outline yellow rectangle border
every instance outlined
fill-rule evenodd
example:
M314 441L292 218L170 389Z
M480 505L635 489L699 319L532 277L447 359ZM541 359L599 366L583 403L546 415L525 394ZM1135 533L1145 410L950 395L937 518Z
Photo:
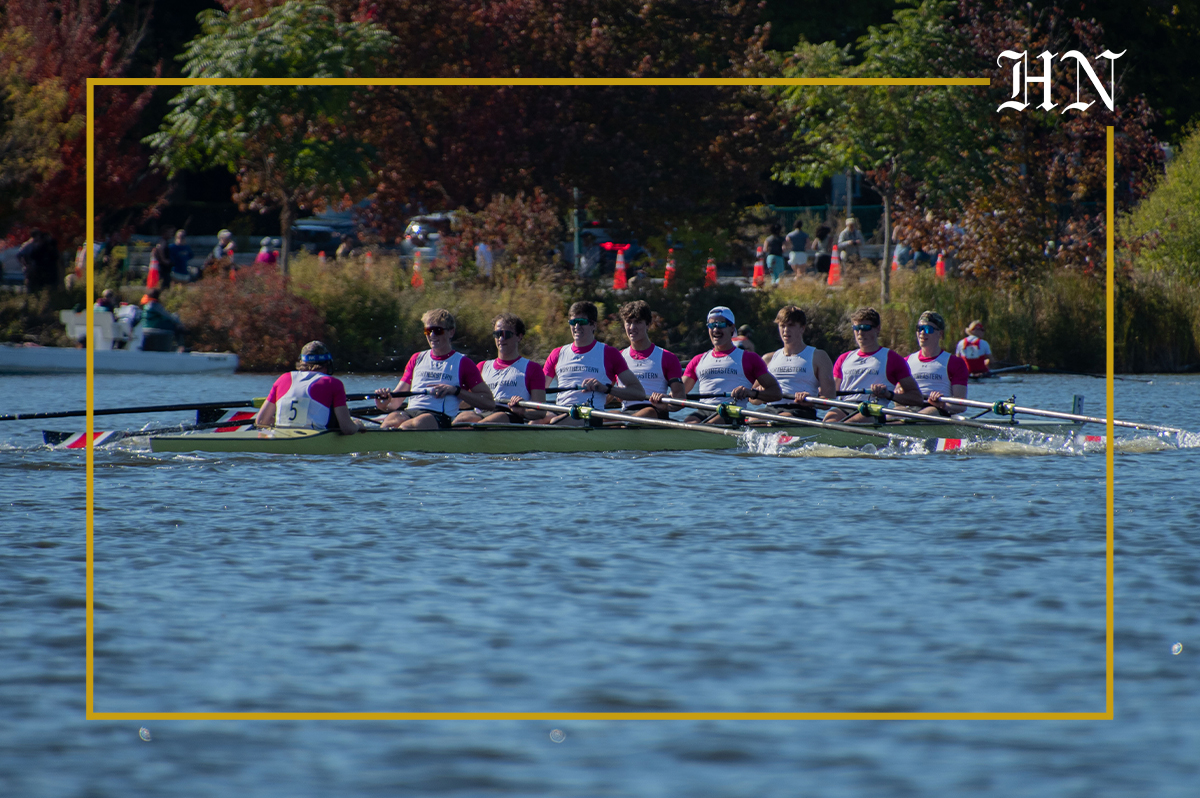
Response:
M86 360L86 621L86 718L92 720L433 720L437 719L506 720L1022 720L1113 720L1114 716L1114 368L1114 127L1108 126L1106 140L1106 496L1106 703L1104 712L654 712L623 713L585 712L314 712L182 712L148 713L99 712L94 711L94 449L92 443L94 424L94 352L89 338ZM93 78L87 79L86 154L86 284L89 298L94 292L94 248L88 244L94 240L94 94L96 86L211 85L504 86L852 86L937 86L990 85L988 78L818 79L744 78L468 78L281 79ZM86 301L87 330L93 329L93 303Z

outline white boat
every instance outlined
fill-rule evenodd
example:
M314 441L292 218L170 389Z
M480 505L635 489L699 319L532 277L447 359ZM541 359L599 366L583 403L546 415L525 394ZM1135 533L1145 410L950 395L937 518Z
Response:
M108 311L94 310L94 325L88 336L85 313L65 310L59 313L69 335L77 340L90 338L94 351L94 369L96 373L126 373L181 374L212 372L233 373L238 365L238 356L232 353L148 351L141 348L144 331L139 327L130 327L127 321L117 319ZM0 344L0 374L85 373L87 350L83 348L48 347L29 345Z

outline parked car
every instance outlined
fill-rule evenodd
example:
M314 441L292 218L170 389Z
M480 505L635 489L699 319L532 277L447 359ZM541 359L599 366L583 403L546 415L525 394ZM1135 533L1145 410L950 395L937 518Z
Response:
M624 253L627 264L648 253L635 238L627 234L611 222L590 221L583 224L580 233L584 262L582 273L586 276L594 276L615 271L618 248L625 247ZM559 250L564 261L574 267L575 263L574 243L573 240L561 243Z
M439 254L439 245L442 237L452 232L455 216L454 212L445 212L419 215L410 218L405 228L400 247L402 260L410 261L415 253L420 252L423 263L432 263Z

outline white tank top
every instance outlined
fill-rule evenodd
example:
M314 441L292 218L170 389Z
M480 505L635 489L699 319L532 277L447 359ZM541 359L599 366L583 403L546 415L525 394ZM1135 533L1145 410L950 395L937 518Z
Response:
M460 386L460 364L463 357L462 353L454 352L445 360L435 360L430 349L419 355L413 371L411 391L426 390L435 384L445 384ZM431 395L411 396L406 407L410 410L430 410L442 413L453 418L460 412L460 400L457 395L450 395L440 399Z
M882 383L894 390L895 386L886 376L886 368L889 349L882 347L870 355L863 355L857 350L847 355L841 366L842 376L839 391L847 391L861 389L861 393L838 396L840 400L854 402L872 401L890 407L890 402L880 399L872 399L870 389L873 384Z
M527 358L521 357L516 361L503 368L496 368L496 360L489 360L484 363L481 369L481 376L490 388L498 406L502 404L506 405L509 399L515 396L523 400L531 399L526 382L526 374L531 362Z
M727 394L739 385L751 389L754 381L747 379L741 362L746 351L736 347L732 351L719 358L715 357L712 349L702 355L696 369L698 392L702 394ZM749 402L745 399L735 402L740 406L746 406Z
M567 387L580 386L586 378L593 378L604 384L611 384L607 376L604 364L604 344L598 341L586 353L576 353L570 343L560 348L555 373L559 387ZM603 410L606 393L577 390L559 392L554 403L563 406L590 405L594 408Z
M320 429L326 429L329 421L330 408L313 400L309 393L310 386L325 373L318 371L292 371L290 389L278 400L275 425L279 427Z
M783 397L780 401L770 403L775 405L794 404L794 394L801 391L816 395L819 391L819 383L815 374L813 359L816 349L810 345L796 355L787 355L782 348L773 354L768 365L769 370L777 379L782 389Z
M662 361L664 350L660 347L654 346L651 353L643 358L634 358L632 355L634 347L630 346L620 351L629 369L633 372L643 386L646 397L656 392L666 394L670 394L670 386L663 372ZM639 400L635 402L622 401L622 409L626 409L631 405L645 405L647 400Z
M948 373L948 366L950 353L943 351L934 359L922 363L919 350L908 357L907 362L914 378L923 394L927 396L932 391L939 391L947 397L951 396L951 385Z

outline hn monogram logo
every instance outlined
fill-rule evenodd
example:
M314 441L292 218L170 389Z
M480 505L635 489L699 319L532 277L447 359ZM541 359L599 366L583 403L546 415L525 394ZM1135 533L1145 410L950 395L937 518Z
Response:
M1020 111L1028 107L1029 83L1042 83L1043 101L1038 107L1047 112L1058 105L1051 101L1051 89L1052 61L1057 55L1053 53L1044 52L1038 56L1043 62L1043 73L1040 77L1029 74L1028 53L1005 50L997 57L997 65L1002 66L1001 59L1013 60L1013 99L1000 105L997 110L1012 109ZM1109 110L1114 110L1114 94L1115 60L1128 52L1114 53L1106 49L1097 57L1108 59L1110 63L1110 82L1108 92L1094 70L1089 59L1077 49L1063 53L1059 61L1076 60L1076 102L1067 105L1061 113L1071 110L1086 111L1095 101L1083 103L1080 97L1080 71L1085 72L1099 96ZM1024 103L1015 100L1024 89ZM1022 70L1025 76L1022 84Z

